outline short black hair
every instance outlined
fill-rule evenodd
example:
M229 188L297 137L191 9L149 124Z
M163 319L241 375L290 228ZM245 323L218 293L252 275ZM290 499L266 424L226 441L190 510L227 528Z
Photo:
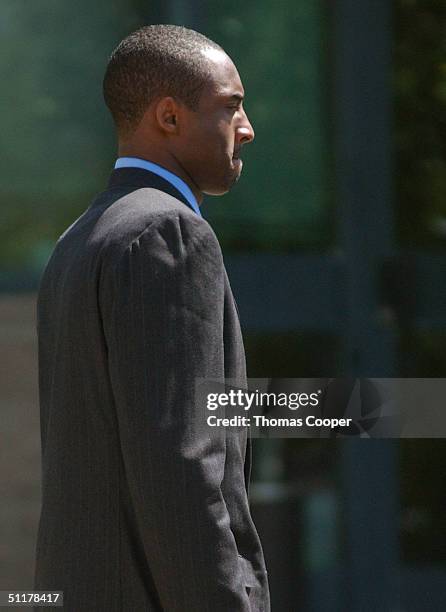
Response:
M103 89L105 102L111 112L119 134L126 133L137 127L147 108L155 99L167 96L175 97L193 110L197 109L202 91L210 75L210 66L202 52L206 47L223 51L219 45L198 32L181 26L158 24L143 27L124 38L112 53L104 76Z

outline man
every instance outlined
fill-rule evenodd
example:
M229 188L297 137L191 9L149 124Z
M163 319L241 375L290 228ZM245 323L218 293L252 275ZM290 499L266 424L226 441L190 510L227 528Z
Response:
M119 157L107 189L60 238L42 279L38 302L39 368L43 470L43 499L37 546L36 590L63 590L65 611L268 612L270 608L266 571L261 546L248 508L249 455L245 463L247 432L211 431L201 426L206 416L195 400L195 381L201 377L246 381L245 359L238 317L216 236L199 212L203 194L224 195L241 175L241 147L253 140L254 132L243 109L244 91L235 65L219 46L196 32L175 25L147 26L125 38L111 56L104 80L104 96L118 129Z

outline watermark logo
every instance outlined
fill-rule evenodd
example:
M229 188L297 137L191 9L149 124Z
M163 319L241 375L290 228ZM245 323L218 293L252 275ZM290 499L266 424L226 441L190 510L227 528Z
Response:
M400 437L402 420L397 413L388 388L381 379L355 378L322 378L316 379L249 379L245 385L238 385L235 380L217 381L202 378L197 386L197 400L208 428L226 428L230 431L238 431L249 426L252 437L344 437L349 436L372 437Z

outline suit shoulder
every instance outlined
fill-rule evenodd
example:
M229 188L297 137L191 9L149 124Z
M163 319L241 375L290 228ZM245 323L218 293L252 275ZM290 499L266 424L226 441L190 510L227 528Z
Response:
M216 236L209 224L184 203L171 195L153 188L141 188L121 196L109 207L102 214L97 229L108 244L126 249L134 242L147 235L159 232L173 239L181 240L188 243L199 240L205 240L218 243Z
M118 271L126 261L142 261L146 265L159 267L167 271L182 265L189 265L196 261L220 268L224 265L220 246L217 237L208 222L198 215L184 203L170 195L152 188L143 188L121 197L102 214L100 222L95 230L101 246L102 271Z
M181 206L164 209L149 222L143 232L137 238L159 234L165 239L167 243L177 244L181 244L185 247L200 247L200 245L219 247L217 238L212 228L206 220L184 205L179 205Z
M221 250L218 240L213 230L207 221L200 217L194 211L189 211L183 207L175 211L171 210L165 211L150 222L144 230L130 242L126 251L136 256L141 256L147 259L169 262L176 266L181 263L191 262L196 259L202 262L211 261L222 266L223 262Z

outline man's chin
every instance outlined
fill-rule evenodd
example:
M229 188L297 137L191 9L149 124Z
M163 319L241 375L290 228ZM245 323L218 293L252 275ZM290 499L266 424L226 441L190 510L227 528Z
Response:
M202 190L203 193L207 195L218 196L223 195L229 192L236 182L240 179L241 173L239 172L236 173L232 172L230 176L226 180L224 185L209 187Z
M226 194L230 189L232 185L224 188L219 188L213 187L211 188L207 188L202 191L203 194L213 196L221 196Z

